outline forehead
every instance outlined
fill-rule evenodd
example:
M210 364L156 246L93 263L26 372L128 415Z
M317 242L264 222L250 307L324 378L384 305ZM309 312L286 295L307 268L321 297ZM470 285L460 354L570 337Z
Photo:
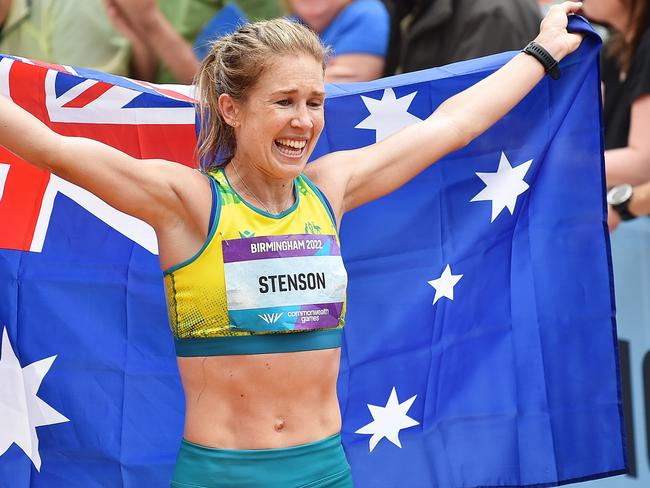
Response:
M324 77L322 64L309 55L279 55L274 57L270 64L262 73L252 91L262 94L269 94L277 92L287 92L291 91L324 93Z

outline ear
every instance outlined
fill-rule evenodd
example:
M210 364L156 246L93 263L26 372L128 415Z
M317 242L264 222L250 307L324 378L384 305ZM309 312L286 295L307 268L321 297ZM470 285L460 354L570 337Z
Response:
M233 127L238 127L240 123L239 116L239 102L227 94L221 94L218 100L218 104L219 110L223 118L227 124Z

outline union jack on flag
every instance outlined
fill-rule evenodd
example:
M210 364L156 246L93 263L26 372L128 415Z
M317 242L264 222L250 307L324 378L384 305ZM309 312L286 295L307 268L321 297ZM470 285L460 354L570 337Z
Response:
M71 136L89 137L102 141L138 158L161 158L192 165L193 149L196 139L195 116L188 88L181 86L171 89L95 71L5 56L0 61L0 88L2 95L7 96L59 133ZM140 221L116 211L86 191L44 171L33 168L1 148L2 158L0 169L0 193L3 197L0 207L0 227L12 230L0 234L0 247L35 252L42 250L56 196L60 193L74 200L112 227L134 240L150 251L156 252L156 243L153 231Z

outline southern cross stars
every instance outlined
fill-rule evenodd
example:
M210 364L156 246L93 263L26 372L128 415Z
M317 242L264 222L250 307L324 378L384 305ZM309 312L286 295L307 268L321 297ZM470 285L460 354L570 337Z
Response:
M449 264L448 263L442 274L439 278L427 282L436 290L433 302L434 305L440 298L445 297L451 300L454 300L454 287L459 282L463 275L453 275Z
M57 356L53 356L37 361L22 369L11 345L6 331L3 327L0 363L0 456L5 453L14 442L29 456L37 470L40 470L41 462L39 451L39 441L36 431L37 427L70 421L37 396L38 390L43 379Z
M355 433L372 435L369 441L369 452L372 452L382 438L386 438L395 445L401 448L401 443L399 439L399 431L419 424L419 422L406 415L418 395L415 395L402 403L399 403L395 388L394 386L385 407L377 406L369 404L367 405L373 418L373 421L357 430Z
M355 128L360 129L368 129L376 131L376 142L383 140L402 129L422 120L409 113L408 109L417 93L417 91L397 99L395 94L392 88L385 89L381 100L377 100L366 96L361 97L368 110L371 114L358 124Z
M492 223L505 207L508 209L512 215L514 213L517 197L528 189L529 185L524 181L524 177L531 165L532 159L525 162L513 168L502 151L498 168L495 173L475 173L487 185L484 189L471 199L471 202L482 201L492 201L491 223Z

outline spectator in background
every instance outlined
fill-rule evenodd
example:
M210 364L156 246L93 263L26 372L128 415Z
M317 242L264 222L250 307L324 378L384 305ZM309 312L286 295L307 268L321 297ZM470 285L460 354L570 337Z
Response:
M540 7L537 0L385 0L391 10L393 21L391 32L391 45L387 62L386 74L392 74L396 69L403 72L415 71L510 50L520 50L536 35L541 19Z
M107 18L100 0L86 0L78 2L55 0L0 0L0 52L53 63L85 67L121 75L128 75L130 55L128 42L114 30Z
M607 182L608 186L627 184L637 185L650 179L650 9L647 0L589 0L584 3L583 9L586 16L591 20L608 26L612 32L602 52L601 63L601 73L604 89L604 106L603 115L605 134L605 161Z
M206 39L212 40L220 35L233 31L239 24L248 21L246 14L255 19L278 15L282 12L277 1L249 0L239 0L244 12L233 4L228 4L223 0L141 0L104 0L110 20L113 24L129 41L133 47L134 67L133 76L137 78L162 83L191 83L201 61L197 53L201 54L201 46L195 51L192 43L199 37L204 44ZM229 21L228 28L224 30L219 20ZM229 12L222 17L218 17L223 9ZM206 27L216 30L206 32Z
M380 77L383 73L389 38L390 20L387 9L380 0L287 0L288 8L298 19L318 34L323 44L332 48L333 52L326 69L325 82L342 82L369 81Z

